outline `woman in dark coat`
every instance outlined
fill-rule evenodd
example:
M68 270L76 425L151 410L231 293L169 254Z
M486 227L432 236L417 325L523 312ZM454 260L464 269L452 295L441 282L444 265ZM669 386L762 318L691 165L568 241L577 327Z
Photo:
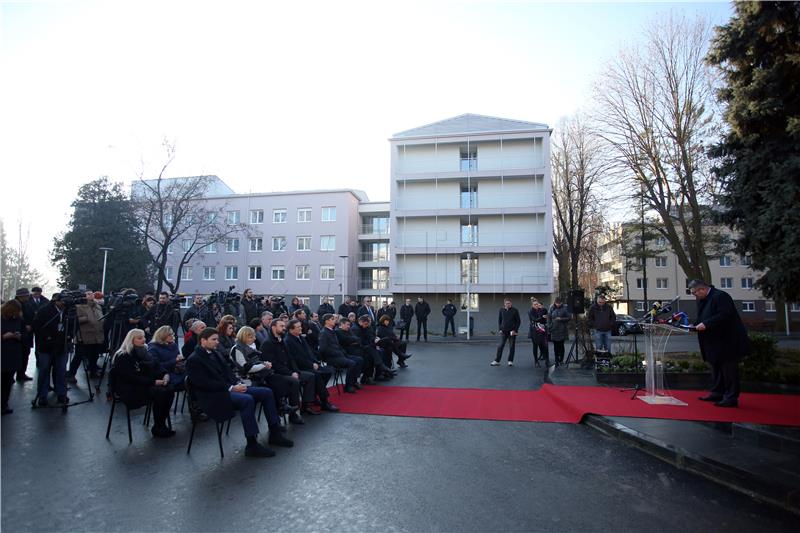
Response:
M558 367L564 360L564 344L568 337L568 325L571 318L571 314L567 308L563 304L560 298L556 298L548 313L548 320L550 339L553 343L555 355L555 362Z
M234 324L226 321L223 319L220 323L218 330L219 334L219 344L217 350L223 357L224 361L230 361L230 355L232 350L236 343L236 329Z
M2 345L0 349L2 353L2 360L0 364L0 384L2 391L2 415L10 414L14 411L9 408L8 402L14 378L14 373L18 370L22 356L22 343L24 327L22 320L22 307L17 299L12 299L3 304L0 310L0 331L2 335Z
M169 375L149 353L146 347L144 330L132 329L127 334L120 349L115 356L112 372L113 390L130 409L142 407L152 400L152 409L154 421L154 425L151 431L154 437L163 438L174 436L175 432L167 428L166 422L174 394L168 387L169 383Z
M175 334L170 326L162 326L156 330L152 337L152 341L148 344L147 349L150 354L161 366L165 371L169 373L169 388L175 391L180 391L184 390L185 371L185 358L181 353L175 341Z
M380 340L378 345L390 354L393 353L397 355L398 359L398 366L405 368L408 366L404 361L413 355L406 352L407 347L407 343L400 340L394 332L394 328L391 325L391 318L387 315L382 315L378 321L378 325L376 329L376 335Z
M529 324L529 332L528 337L532 340L534 361L536 366L539 367L539 359L537 351L541 354L545 364L545 375L546 377L549 365L549 355L547 335L547 320L548 316L546 311L539 300L534 299L531 308L528 312Z

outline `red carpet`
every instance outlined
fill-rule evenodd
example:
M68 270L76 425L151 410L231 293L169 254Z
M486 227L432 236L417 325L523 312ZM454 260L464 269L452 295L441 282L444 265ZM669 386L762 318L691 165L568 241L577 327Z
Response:
M685 402L689 406L650 405L640 400L631 400L631 393L612 388L544 385L539 391L517 391L377 386L369 386L355 394L333 395L333 401L346 413L434 418L545 422L579 423L585 414L704 421L737 422L790 426L800 426L800 395L742 394L737 409L719 408L710 403L697 400L706 392L690 391L672 391L675 397Z

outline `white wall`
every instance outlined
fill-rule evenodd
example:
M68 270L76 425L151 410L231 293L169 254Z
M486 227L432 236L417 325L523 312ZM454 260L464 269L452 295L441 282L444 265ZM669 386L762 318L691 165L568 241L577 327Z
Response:
M502 142L502 147L500 141L481 143L477 143L478 170L500 170L534 168L541 168L543 164L543 147L542 138L537 139L507 140Z
M478 276L479 284L533 284L546 283L549 275L544 253L527 253L523 254L480 254L478 264L479 272Z
M531 168L543 168L544 161L543 138L539 137L534 139L510 140L501 141L479 142L468 142L477 147L478 170L503 170ZM465 139L458 143L397 146L397 171L403 173L442 172L456 172L460 170L460 147L467 145L468 141Z
M456 182L446 181L417 183L411 182L401 182L397 184L397 209L455 209L460 207L460 185Z
M517 246L547 244L549 236L545 232L545 223L544 215L519 215L500 217L502 216L478 216L478 233L480 246Z
M460 219L456 217L444 217L437 219L433 217L424 217L420 218L411 218L398 221L398 230L393 240L397 246L416 247L427 247L431 248L451 246L460 246Z
M459 170L459 144L453 144L397 146L397 171L403 173L436 172L454 172Z
M513 179L506 178L502 180L498 179L481 179L477 181L478 193L478 207L482 208L503 207L540 207L545 205L544 186L543 176L536 178L531 177L527 178Z
M391 276L403 284L460 284L460 255L442 255L437 256L429 255L418 255L398 256L396 272L392 272Z

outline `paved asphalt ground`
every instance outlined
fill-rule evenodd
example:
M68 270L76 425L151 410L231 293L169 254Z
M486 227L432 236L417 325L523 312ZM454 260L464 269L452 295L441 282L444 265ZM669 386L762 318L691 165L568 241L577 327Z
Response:
M219 458L213 424L200 426L191 455L185 454L190 425L188 415L177 415L173 424L179 435L167 441L152 439L141 424L143 409L133 416L134 443L128 446L124 410L116 415L110 441L104 439L109 407L104 398L71 409L65 416L57 409L29 409L34 387L15 385L11 396L15 414L2 417L2 530L7 531L513 531L797 531L798 518L655 459L583 425L426 419L337 414L312 417L305 426L290 427L288 434L297 444L270 459L246 459L240 423L234 420L229 437L222 437L227 456ZM489 344L411 345L414 356L392 385L514 389L538 387L541 382L540 369L534 370L527 343L518 353L516 367L489 367L494 348ZM69 394L76 400L84 397L82 384Z

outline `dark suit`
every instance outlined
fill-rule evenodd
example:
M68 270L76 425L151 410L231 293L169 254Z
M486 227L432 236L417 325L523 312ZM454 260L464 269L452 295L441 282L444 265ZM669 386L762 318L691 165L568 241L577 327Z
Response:
M698 302L698 315L695 324L704 323L706 331L698 331L698 340L703 359L711 365L713 382L710 394L724 400L737 401L739 394L739 381L738 362L749 353L749 341L745 327L736 309L733 299L726 292L711 287L706 297Z
M445 317L444 335L442 336L447 336L448 325L451 326L452 334L455 338L455 327L454 318L457 313L457 310L453 303L449 303L443 306L442 313Z
M400 328L400 340L402 340L403 332L405 332L406 340L409 340L409 336L411 321L414 315L414 308L410 305L403 304L400 309L400 317L405 326Z
M362 358L358 356L348 356L341 346L334 330L323 327L320 337L319 352L322 359L335 367L347 368L346 383L347 386L354 386L359 376L363 370L364 362Z
M429 304L424 301L417 303L414 308L414 313L417 318L417 341L420 340L421 333L424 333L424 338L427 342L427 319L431 311Z
M228 364L214 351L210 352L199 346L187 360L187 383L196 396L201 409L210 417L216 421L223 421L232 417L234 408L239 410L246 437L255 437L258 433L258 426L255 416L255 403L261 401L270 428L279 426L279 420L272 391L265 387L248 387L245 393L234 392L229 389L238 382Z
M372 322L375 323L379 317L379 316L376 312L372 306L360 305L355 313L357 318L365 315L369 316Z
M286 337L285 342L288 354L300 371L309 373L314 375L314 390L320 401L324 406L328 401L328 397L327 384L333 373L331 368L321 366L315 355L305 339L301 336L295 336L289 333ZM315 371L314 364L319 365Z
M515 352L515 344L518 331L521 324L521 320L518 310L512 306L508 310L504 307L500 309L498 317L498 328L502 336L501 344L498 346L495 360L498 362L501 360L504 347L507 341L509 344L509 352L508 361L513 363Z
M266 383L274 391L276 398L289 397L291 405L299 405L301 382L310 382L310 385L303 387L304 393L304 398L308 397L310 389L311 399L306 401L313 401L313 376L306 375L304 379L292 377L292 373L297 373L300 377L300 370L289 356L283 339L275 336L270 329L267 336L267 340L261 345L262 360L271 362L273 373L266 378Z
M66 330L66 313L59 311L55 303L48 303L37 311L32 325L36 343L36 357L38 372L37 386L39 399L46 399L49 391L50 371L51 365L53 369L53 379L56 392L58 397L66 397L67 392L66 381L66 369L68 354L67 345L68 339Z

